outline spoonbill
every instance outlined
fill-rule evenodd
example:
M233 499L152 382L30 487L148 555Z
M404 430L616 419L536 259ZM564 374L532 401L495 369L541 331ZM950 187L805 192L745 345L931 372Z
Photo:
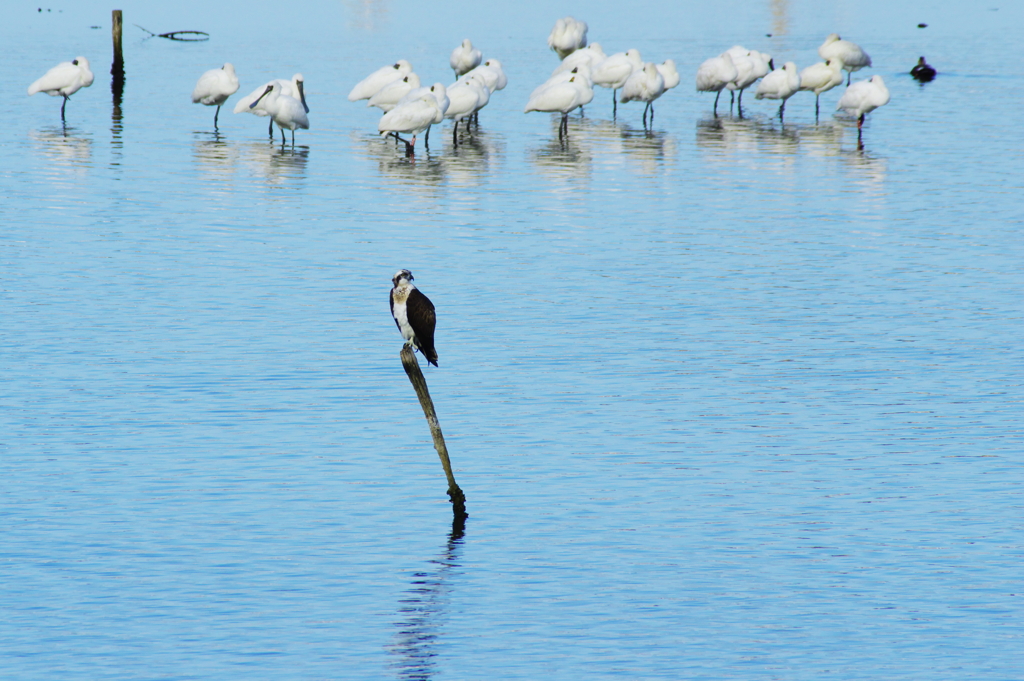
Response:
M722 90L739 76L731 55L726 52L718 56L704 61L698 69L696 77L696 91L701 92L717 92L712 114L717 117L717 104Z
M849 85L837 104L837 110L842 110L851 115L857 117L859 131L862 127L865 115L873 110L886 104L890 101L890 94L881 76L875 74L870 79Z
M567 81L557 82L535 94L531 97L524 110L524 114L532 111L549 112L558 112L562 114L559 130L559 139L563 139L563 130L566 137L568 136L568 126L567 121L569 112L592 101L594 92L590 84L574 76Z
M249 106L255 109L262 101L264 108L281 130L282 134L282 146L285 142L284 128L292 131L292 146L295 139L294 133L297 128L309 129L309 122L302 102L295 98L282 92L283 88L278 83L270 83L266 88L261 96Z
M413 68L409 61L401 59L391 65L382 67L369 75L354 86L347 97L349 101L357 101L370 98L385 86L394 81L402 78L412 72Z
M779 109L779 118L783 121L785 102L800 89L800 77L795 62L787 62L782 69L773 70L765 76L759 84L755 95L755 99L781 99L782 103Z
M582 64L586 64L589 68L593 69L597 64L607 58L601 45L595 42L584 48L579 49L573 52L564 58L558 67L553 71L552 76L560 72L569 71Z
M661 64L656 65L664 80L666 90L672 89L678 85L680 81L680 76L676 67L675 61L671 59L667 59Z
M639 50L631 49L625 52L610 55L591 69L593 84L613 90L613 119L616 114L616 91L622 88L628 78L636 71L644 67Z
M388 84L382 88L368 100L367 107L377 107L386 112L393 109L401 99L417 88L422 86L418 75L411 72L405 76Z
M450 66L454 71L457 78L475 68L481 63L482 57L481 51L473 48L471 41L467 38L457 47L452 52L450 56Z
M63 62L50 69L44 75L29 86L27 91L29 96L39 92L44 92L51 96L62 96L61 119L65 121L65 108L69 97L83 87L88 87L94 82L94 76L90 69L88 60L84 57L79 56L69 62Z
M820 94L832 89L843 82L842 71L842 62L837 59L831 59L807 67L800 72L800 91L812 91L816 94L815 107L816 119L819 114L819 102Z
M238 101L234 108L234 113L249 112L257 116L266 117L270 115L262 103L254 107L249 107L253 102L258 101L265 92L267 86L275 84L279 85L281 94L290 96L300 101L306 114L310 112L304 96L304 79L301 73L296 73L291 80L275 79L260 86L251 93ZM267 133L272 137L273 118L271 117Z
M430 126L443 120L443 114L437 99L433 93L426 92L413 99L407 100L383 115L378 124L378 129L384 136L392 134L399 140L406 144L406 153L410 156L414 154L414 148L417 135L429 129ZM412 134L411 141L407 141L399 137L398 133Z
M647 114L649 109L651 113L651 122L652 126L654 113L653 102L665 92L665 80L655 63L645 63L642 69L635 72L627 79L622 88L621 102L625 103L636 100L646 102L643 114L643 123L646 130L647 124Z
M773 70L772 58L768 55L754 50L747 50L740 46L735 46L726 52L732 57L734 65L737 71L737 77L725 86L731 93L730 104L731 109L735 92L739 92L737 106L742 117L742 93L750 86Z
M872 65L871 57L857 44L840 38L839 34L833 33L828 35L823 43L818 49L818 54L823 60L838 59L843 63L843 69L848 72L847 85L849 85L853 72Z
M588 26L585 21L577 21L571 15L557 20L548 38L548 44L550 49L556 52L560 59L564 59L570 54L577 50L586 47Z
M216 106L214 125L216 130L221 105L233 94L239 89L239 83L234 67L231 63L225 63L222 67L206 71L199 79L192 93L192 102L210 106Z
M929 82L935 78L937 71L925 61L925 57L921 56L917 64L911 69L910 74L917 80L922 83Z
M444 114L445 118L453 120L453 144L458 145L458 125L461 120L469 118L489 101L489 91L483 81L477 78L470 78L459 80L447 88L447 92L450 103Z

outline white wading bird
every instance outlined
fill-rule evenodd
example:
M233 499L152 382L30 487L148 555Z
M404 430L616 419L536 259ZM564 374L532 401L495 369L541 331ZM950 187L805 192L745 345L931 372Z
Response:
M586 47L588 26L585 22L576 20L570 16L557 20L548 38L548 47L557 53L559 58L564 60L568 55L582 48Z
M236 104L232 112L236 113L248 112L261 117L271 116L262 102L253 108L249 106L255 102L265 93L267 86L276 84L280 86L280 93L297 99L302 103L304 111L308 114L309 110L304 93L304 79L301 73L296 73L290 81L281 79L272 80L260 86L248 95L242 98ZM273 136L272 128L274 122L271 117L268 129L268 135Z
M717 117L717 105L721 91L731 82L736 80L738 73L730 54L726 52L721 55L704 61L698 69L696 76L696 91L701 92L716 92L716 97L713 108L713 115Z
M847 84L848 86L853 72L872 65L871 57L858 45L850 41L842 40L838 34L833 33L826 37L824 42L818 49L819 56L824 60L837 59L843 63L843 69L848 71Z
M821 94L843 83L842 71L843 63L837 59L830 59L807 67L800 72L800 91L813 91L816 96L815 105L816 119L819 114L819 99Z
M30 85L27 92L29 96L39 92L44 92L51 96L62 96L61 119L65 121L65 108L69 97L83 87L88 87L94 82L94 77L89 67L89 61L85 58L80 56L69 62L63 62L52 68L40 78Z
M631 49L625 52L611 55L591 69L593 84L613 90L613 118L615 117L617 108L616 99L616 91L621 88L632 74L644 66L639 51L635 49Z
M357 101L370 98L388 84L404 77L413 71L412 65L403 58L391 65L385 66L375 71L354 86L347 97L349 101Z
M573 77L567 81L555 83L537 92L531 97L524 110L525 114L532 111L549 112L558 112L562 114L559 130L559 140L568 136L568 113L577 108L588 104L593 98L594 92L590 84L583 80Z
M868 80L849 85L837 104L837 110L843 110L853 116L857 117L859 131L862 127L865 115L873 110L886 104L890 101L890 94L881 76L875 75Z
M779 118L783 121L785 102L800 89L800 76L795 62L787 62L782 69L777 69L767 74L759 84L755 95L755 99L769 99L782 100L779 110Z
M250 108L254 108L262 102L265 109L282 131L282 144L285 143L284 129L292 130L292 145L294 146L295 137L293 132L298 128L309 129L309 122L302 103L298 99L282 93L282 88L279 84L271 83L266 88L263 95L250 105Z
M457 78L477 67L481 62L482 58L482 54L480 50L474 49L470 39L466 38L461 45L453 50L450 56L450 66L454 71Z
M214 125L216 130L221 105L233 94L239 89L239 82L232 63L225 63L222 67L206 71L199 79L192 93L192 102L210 106L216 106Z
M623 86L620 100L623 104L633 100L646 102L643 114L643 123L646 130L647 124L647 114L650 109L652 126L654 113L653 102L665 92L665 80L655 63L645 63L643 68L635 72L628 78Z
M413 155L417 135L429 129L431 125L442 122L444 114L434 93L426 92L413 99L404 101L382 116L378 125L378 130L384 135L393 135L399 140L405 142L407 155ZM411 141L403 140L397 133L406 133L412 135Z

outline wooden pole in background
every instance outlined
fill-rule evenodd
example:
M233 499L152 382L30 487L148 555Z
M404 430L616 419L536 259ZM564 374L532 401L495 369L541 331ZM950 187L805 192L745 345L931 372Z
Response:
M122 33L122 10L117 9L112 11L112 30L113 52L113 60L111 73L115 75L119 73L123 75Z
M449 485L448 494L453 505L453 512L457 521L461 520L468 516L465 507L465 495L455 481L446 446L439 424L434 406L429 393L425 379L413 352L408 345L404 345L400 355L403 366L414 388L430 428L435 448L441 460Z

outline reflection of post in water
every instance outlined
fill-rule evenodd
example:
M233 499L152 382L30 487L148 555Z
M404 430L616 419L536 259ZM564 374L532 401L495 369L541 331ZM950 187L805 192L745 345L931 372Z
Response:
M454 568L458 568L458 553L464 534L464 518L456 517L444 551L441 556L432 562L436 567L430 571L415 573L411 588L404 593L398 612L401 619L396 624L399 630L395 637L395 642L388 647L389 651L402 658L392 666L398 670L398 678L413 681L428 681L436 671L434 658L438 655L433 646L440 639L451 588L447 581Z
M409 345L405 344L400 354L403 366L415 390L430 428L435 447L439 455L449 484L448 493L451 501L456 522L464 521L467 514L465 508L465 495L455 481L446 446L438 421L435 408L429 394L426 382L418 363Z

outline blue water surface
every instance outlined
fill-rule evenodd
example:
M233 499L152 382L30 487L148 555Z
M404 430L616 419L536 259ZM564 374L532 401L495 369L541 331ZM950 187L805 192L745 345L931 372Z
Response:
M1024 531L1022 139L1016 120L1024 78L1007 55L1022 36L1024 6L958 3L804 2L490 4L392 2L204 3L124 4L126 89L117 108L110 88L110 5L21 6L6 13L0 178L0 667L3 679L1019 679L1024 668ZM737 43L807 67L831 31L862 44L886 82L893 98L864 124L831 115L842 89L824 94L818 121L808 93L791 98L781 124L776 103L745 97L744 117L692 88L697 65ZM452 83L447 56L465 37L503 64L510 82L481 113L479 128L455 147L448 121L411 158L375 133L379 112L345 99L352 85L377 67L405 57L427 83ZM608 90L569 120L569 142L558 141L558 116L521 112L530 93L558 64L545 39L556 19L572 12L609 54L636 47L647 61L675 60L683 80L657 102L654 126L645 132L639 104L620 105L613 120ZM428 428L397 356L402 342L387 309L390 278L404 266L437 307L440 368L425 371L471 517L456 528ZM263 118L212 109L189 103L198 75L230 60L246 94L268 79L304 74L311 126L283 147ZM97 81L72 97L62 126L59 100L24 92L50 66L78 55L88 56ZM211 39L193 44L148 37L135 23L153 31L204 30ZM906 75L922 53L941 73L924 87Z

